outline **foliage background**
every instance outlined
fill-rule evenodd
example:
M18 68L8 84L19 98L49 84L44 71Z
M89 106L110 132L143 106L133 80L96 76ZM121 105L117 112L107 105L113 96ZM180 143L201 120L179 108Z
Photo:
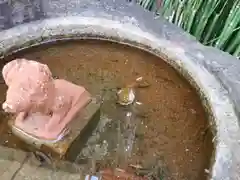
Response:
M142 7L151 11L154 11L158 14L163 16L170 22L175 24L191 34L196 37L199 41L205 45L209 45L220 49L240 58L240 0L138 0L137 3L139 3Z

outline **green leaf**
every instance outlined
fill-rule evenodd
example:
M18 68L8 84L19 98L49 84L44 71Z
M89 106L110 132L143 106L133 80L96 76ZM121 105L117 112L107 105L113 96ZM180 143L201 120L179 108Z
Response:
M210 17L214 11L215 9L218 5L219 1L214 0L210 0L208 1L207 1L205 6L204 9L206 10L204 10L201 18L196 28L196 31L194 33L195 37L199 40L201 39L203 32L207 24Z
M234 56L239 57L240 57L240 45L238 45L238 46L233 54Z
M240 47L240 32L239 28L237 34L236 32L236 37L234 38L230 44L226 49L226 51L230 53L230 52L234 51L235 48L236 50L239 45Z
M207 40L208 42L210 38L212 33L213 33L213 30L216 25L217 22L219 17L220 17L220 14L216 14L214 17L212 22L211 23L207 33L204 38L203 43L204 44L206 45L207 44Z
M175 20L175 23L179 25L180 27L181 21L180 22L181 19L183 8L187 0L182 0L184 1L180 1L177 8Z
M162 5L158 11L159 13L169 21L182 28L189 33L193 35L201 42L206 45L211 45L228 52L236 56L239 56L239 48L240 44L239 40L240 34L240 16L240 0L163 0ZM156 5L156 0L139 0L139 4L144 8L149 10L153 10Z
M194 9L193 8L192 13L190 17L188 23L187 21L187 26L186 31L190 33L193 23L193 21L197 12L198 11Z
M237 25L240 23L240 14L239 1L235 1L235 2L229 14L225 24L223 30L220 35L219 38L214 46L220 49L223 48L224 45L232 34Z

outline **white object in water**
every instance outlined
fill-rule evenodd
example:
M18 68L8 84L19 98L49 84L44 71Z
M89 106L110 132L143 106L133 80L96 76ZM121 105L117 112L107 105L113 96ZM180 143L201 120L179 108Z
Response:
M85 178L85 180L100 180L102 179L95 176L93 176L87 175Z

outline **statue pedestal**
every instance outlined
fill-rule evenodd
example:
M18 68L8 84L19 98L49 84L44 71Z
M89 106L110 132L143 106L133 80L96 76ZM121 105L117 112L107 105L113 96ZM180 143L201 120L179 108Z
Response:
M70 161L74 161L79 153L83 147L88 138L92 133L93 130L96 126L100 119L100 105L95 103L96 102L91 101L88 105L77 114L73 121L68 125L70 132L62 139L56 142L38 139L26 133L20 129L14 126L14 120L9 120L9 124L12 130L13 134L20 138L25 142L30 145L31 152L35 150L40 151L49 156L53 158L60 159L65 159Z

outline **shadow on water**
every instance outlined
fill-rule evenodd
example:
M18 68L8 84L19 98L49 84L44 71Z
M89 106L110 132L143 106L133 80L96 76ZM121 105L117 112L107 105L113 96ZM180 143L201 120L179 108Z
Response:
M124 168L129 165L140 165L147 168L160 167L167 173L166 179L188 179L201 180L206 179L205 169L209 167L210 159L213 147L211 141L212 137L211 133L206 133L207 125L207 117L201 104L198 96L188 83L171 67L157 57L143 51L127 46L104 41L88 40L74 41L32 48L15 54L5 59L5 62L17 57L23 57L39 61L48 64L54 76L66 79L80 85L84 85L94 96L102 98L103 104L101 109L102 113L101 120L83 148L75 161L94 171L110 167L115 167ZM143 103L137 112L133 107L124 108L116 105L116 92L119 87L122 87L134 81L138 76L142 76L150 83L150 87L138 89L137 100ZM1 111L0 117L1 121L0 130L1 144L7 146L26 150L26 145L11 134L6 126L6 115ZM1 94L0 99L3 103L6 90L6 86L1 83L0 92Z

